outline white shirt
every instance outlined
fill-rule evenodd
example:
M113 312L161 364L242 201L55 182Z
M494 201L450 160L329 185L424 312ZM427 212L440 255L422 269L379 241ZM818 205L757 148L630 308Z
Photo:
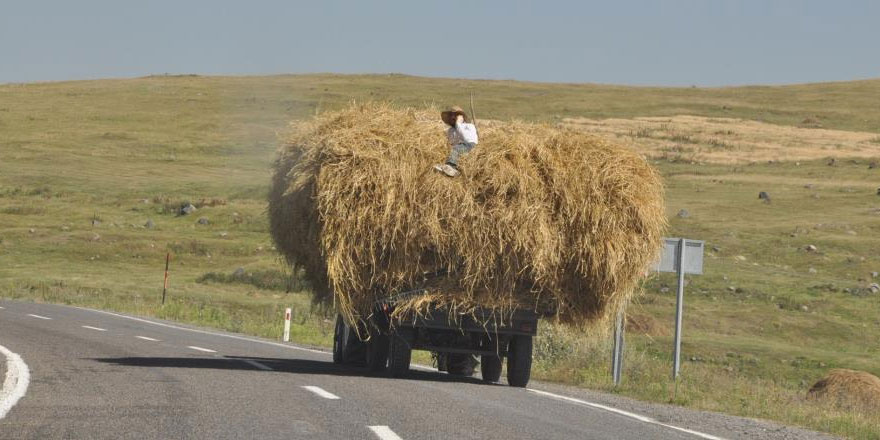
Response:
M447 131L447 135L450 145L455 145L463 143L469 143L478 144L478 137L476 128L474 124L463 122L459 123L457 122L455 127L450 127Z

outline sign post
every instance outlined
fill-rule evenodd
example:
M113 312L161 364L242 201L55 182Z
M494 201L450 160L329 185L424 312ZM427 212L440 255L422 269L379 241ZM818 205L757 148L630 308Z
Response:
M284 319L283 342L289 342L290 327L291 317L291 312L292 312L291 308L286 308L285 311Z
M682 320L685 273L684 266L681 262L678 266L677 298L676 305L676 317L674 343L674 353L673 372L672 376L673 380L677 379L680 369L680 357L681 335ZM678 261L682 262L685 261L686 249L686 240L682 238L679 242L678 249Z
M624 320L624 313L622 309L618 314L614 331L614 335L612 361L612 373L613 381L615 386L619 385L621 381L622 375L623 351L624 349L624 333L625 329Z
M672 376L673 380L677 379L680 369L680 356L683 310L685 274L699 275L703 273L703 258L704 242L699 240L693 240L682 238L666 238L661 258L655 267L658 272L677 272L677 291L676 314Z
M684 294L685 274L699 275L703 273L703 259L704 241L679 238L664 238L664 246L660 259L654 266L654 270L661 272L672 272L677 273L677 294L673 368L672 379L676 380L680 371L680 355ZM614 331L614 335L612 359L612 375L615 385L619 385L622 374L624 339L624 313L622 310L618 315Z

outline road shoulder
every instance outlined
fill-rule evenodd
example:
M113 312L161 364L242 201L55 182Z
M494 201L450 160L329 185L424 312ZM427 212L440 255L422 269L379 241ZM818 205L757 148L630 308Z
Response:
M754 438L784 440L794 439L815 440L825 440L838 438L826 434L795 427L788 426L769 421L699 410L672 405L646 402L626 397L569 386L538 382L534 382L530 388L612 407L655 419L659 422L697 431L708 432L718 436L731 439L742 438Z

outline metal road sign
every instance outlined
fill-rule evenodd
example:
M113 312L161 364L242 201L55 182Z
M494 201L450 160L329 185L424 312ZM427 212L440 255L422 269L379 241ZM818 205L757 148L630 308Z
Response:
M679 238L664 238L664 246L659 261L654 265L653 269L660 272L674 272L678 274L674 350L673 371L672 375L674 380L678 377L680 369L680 352L684 294L685 274L699 275L703 274L703 265L704 241ZM620 383L623 360L624 332L623 314L619 314L615 328L612 361L612 375L616 386Z
M681 260L680 249L683 241L686 247L684 255L684 273L698 275L703 274L703 261L704 241L700 240L695 240L675 238L665 238L660 260L654 265L654 270L662 272L678 272Z

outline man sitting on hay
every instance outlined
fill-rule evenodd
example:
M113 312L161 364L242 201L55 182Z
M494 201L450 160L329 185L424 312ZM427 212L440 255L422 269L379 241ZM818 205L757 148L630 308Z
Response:
M450 177L454 177L460 174L458 163L459 158L469 152L478 144L478 136L476 127L466 113L459 106L454 106L441 113L441 118L449 127L447 131L447 137L451 150L445 164L435 164L434 169Z

